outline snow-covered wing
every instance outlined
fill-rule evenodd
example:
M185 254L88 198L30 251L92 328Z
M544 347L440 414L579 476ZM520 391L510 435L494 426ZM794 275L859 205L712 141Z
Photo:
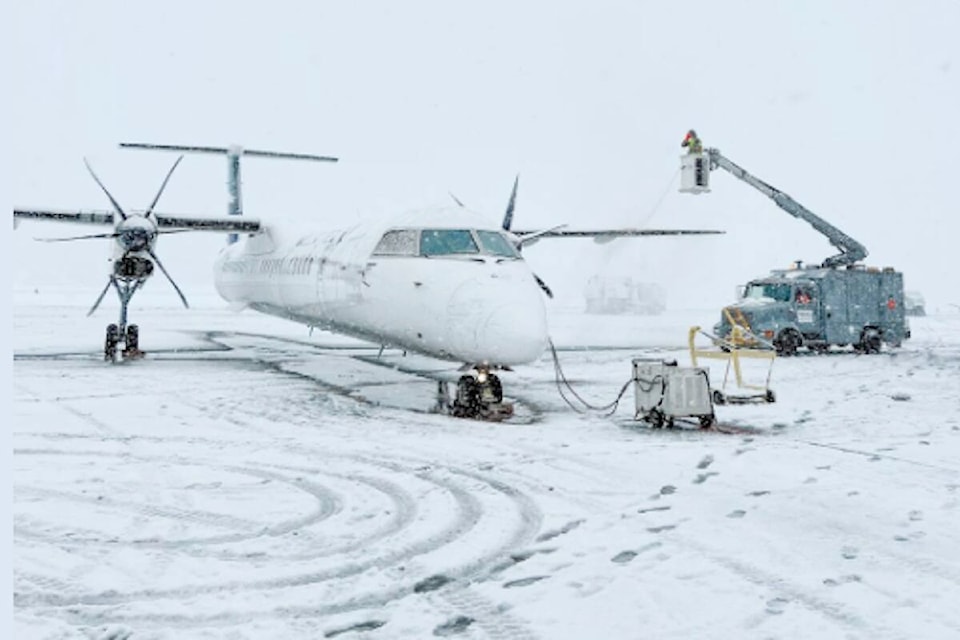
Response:
M542 231L518 231L514 232L521 246L531 245L545 238L591 238L597 243L603 244L621 237L663 236L696 235L710 235L726 233L718 230L680 229L634 229L630 228L599 230L575 230L556 228Z
M164 214L156 214L158 228L176 228L194 230L230 232L255 232L260 230L261 224L259 219L242 216L229 216L211 217Z
M99 225L113 225L114 213L110 211L96 210L85 211L79 210L24 209L13 209L15 223L27 219Z
M153 213L160 229L176 229L227 232L257 232L262 225L257 218L234 216L221 216L217 217L158 213ZM114 225L114 213L106 210L65 210L14 208L14 224L26 219L97 225ZM142 215L146 212L133 210L128 213Z
M722 234L726 232L719 230L677 229L638 229L624 228L622 229L596 230L576 230L560 229L543 232L531 231L514 231L513 233L522 239L526 236L536 235L537 238L579 238L588 237L602 239L611 239L620 237L656 236L679 235L701 235Z

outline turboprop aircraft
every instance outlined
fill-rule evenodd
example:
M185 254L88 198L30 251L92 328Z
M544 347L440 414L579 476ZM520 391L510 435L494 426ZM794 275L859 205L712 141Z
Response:
M149 257L166 273L153 250L156 237L165 231L218 230L235 234L214 263L215 288L235 308L248 308L308 325L463 365L451 411L457 416L482 417L498 413L504 405L502 384L495 372L537 360L549 346L544 295L552 297L549 287L532 270L520 251L526 244L550 238L593 238L601 242L619 237L716 234L722 231L637 229L567 230L563 226L537 231L512 230L517 188L516 180L501 225L492 225L457 201L457 206L408 212L371 222L359 222L336 230L312 231L286 228L235 215L240 213L239 157L245 155L336 161L330 157L244 150L238 147L192 147L128 143L122 147L225 154L228 159L229 217L205 218L159 214L152 212L167 180L144 215L128 215L97 180L118 213L14 209L14 217L115 225L114 233L91 235L116 239L118 255L109 284L117 287L122 303L121 324L108 326L105 358L115 360L117 341L123 341L128 299L150 274ZM139 348L136 331L130 338L129 325L124 352ZM133 277L129 295L117 284Z

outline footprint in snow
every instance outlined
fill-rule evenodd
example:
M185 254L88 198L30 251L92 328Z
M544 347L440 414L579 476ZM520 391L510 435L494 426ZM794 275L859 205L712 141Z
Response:
M714 459L712 455L706 455L697 465L697 469L705 469L713 463Z
M693 481L694 484L701 484L705 482L709 477L719 475L719 472L706 472L698 475Z
M766 612L772 615L777 615L782 614L789 603L787 599L778 597L770 600L766 603Z
M620 564L628 563L632 560L638 555L636 551L629 550L625 550L615 555L611 560L612 562Z
M848 546L844 546L841 550L841 554L843 558L848 559L853 559L857 558L859 551L856 547Z
M737 509L727 514L726 518L743 518L746 514L746 510Z
M511 581L504 583L503 587L507 588L524 587L545 579L550 576L541 575L543 576L533 576Z
M433 631L433 636L444 637L459 634L465 632L470 625L476 620L467 616L458 616L436 627Z
M848 574L837 578L828 578L823 580L823 584L827 586L834 587L853 582L861 582L862 580L861 576L857 574Z

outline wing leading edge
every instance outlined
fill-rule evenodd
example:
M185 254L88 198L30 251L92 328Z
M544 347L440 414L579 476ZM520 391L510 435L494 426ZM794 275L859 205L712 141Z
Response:
M593 238L596 243L605 243L621 237L664 236L709 235L725 234L725 231L717 230L685 229L639 229L631 228L596 230L575 230L555 228L543 231L513 231L520 241L521 245L529 245L545 238Z
M260 230L261 224L257 218L234 216L208 217L204 216L152 213L160 229L174 229L221 232L255 232ZM18 209L13 210L15 224L25 219L95 225L114 225L114 212L102 210L88 210ZM131 211L135 215L143 215L144 211Z

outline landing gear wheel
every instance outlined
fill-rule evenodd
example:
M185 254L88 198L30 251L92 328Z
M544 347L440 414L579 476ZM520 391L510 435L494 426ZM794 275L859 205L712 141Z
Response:
M714 390L712 394L713 403L717 405L722 405L726 404L726 399L723 393L719 390Z
M711 427L715 422L715 416L712 414L708 415L700 416L699 421L701 429L707 429Z
M773 390L768 389L765 393L765 398L766 402L770 403L774 403L776 399L775 392L774 394Z
M498 376L490 374L488 378L487 384L494 403L501 403L503 400L503 395L502 384Z
M474 418L478 416L480 411L480 386L473 376L465 375L460 377L457 384L456 398L453 404L453 416L460 417Z
M140 357L143 355L139 348L139 330L138 325L132 324L127 327L125 346L123 353L125 358L135 358Z
M801 345L802 339L798 333L792 330L784 330L774 343L777 354L781 356L788 357L796 355L798 349Z
M104 350L104 357L105 361L112 362L115 360L119 341L119 327L115 324L109 324L106 329L106 334Z

